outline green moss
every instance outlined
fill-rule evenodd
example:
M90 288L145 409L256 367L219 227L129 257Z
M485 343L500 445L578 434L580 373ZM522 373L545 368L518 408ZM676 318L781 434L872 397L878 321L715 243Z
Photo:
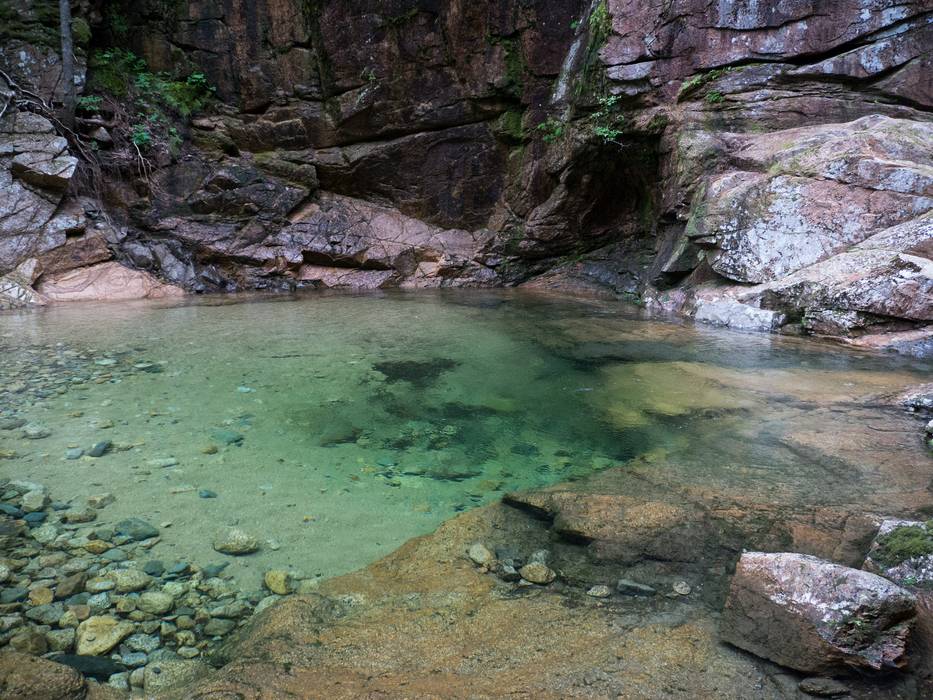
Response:
M412 7L406 12L396 15L387 17L385 21L387 26L394 27L401 26L409 22L419 14L419 7Z
M508 140L519 142L523 141L526 137L523 123L524 113L516 110L511 110L502 114L496 121L493 129Z
M606 0L602 0L592 11L589 22L590 36L590 47L601 48L609 37L612 31L612 20L607 5Z
M650 133L661 133L666 129L669 123L669 119L667 115L663 114L655 114L649 121L646 127Z
M90 43L91 37L91 29L89 23L83 18L79 17L72 20L72 33L75 44L82 46L86 46Z
M0 0L0 41L18 40L41 47L46 47L58 49L60 45L60 39L58 19L58 3L51 0L37 0L30 4L29 8L24 12L20 4L15 4L9 0Z
M933 554L933 534L924 527L914 526L906 526L896 528L878 539L878 547L870 554L874 560L888 567L893 567L909 559Z
M724 101L724 95L720 92L715 90L707 93L704 99L709 104L718 104Z
M735 69L732 67L726 67L712 70L702 74L697 75L689 79L682 84L678 92L677 99L680 101L700 88L716 80Z

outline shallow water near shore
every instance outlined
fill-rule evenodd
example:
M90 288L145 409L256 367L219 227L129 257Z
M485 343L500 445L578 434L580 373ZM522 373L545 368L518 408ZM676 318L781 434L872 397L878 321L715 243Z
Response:
M644 319L637 309L611 302L567 300L510 292L460 291L360 295L332 294L268 298L202 298L184 302L77 305L0 316L0 414L47 429L49 436L30 440L17 428L0 432L0 476L48 484L54 499L81 505L89 495L111 491L117 500L100 513L99 522L111 523L136 515L161 528L152 558L207 564L229 562L228 570L243 586L257 587L265 569L292 567L307 577L330 576L358 569L465 509L500 499L504 493L582 479L608 468L647 458L661 481L688 483L699 489L753 494L790 507L806 504L846 505L894 515L922 510L933 503L926 489L933 471L919 420L879 398L929 379L931 366L921 361L856 352L810 340L738 333ZM234 524L262 540L260 552L237 559L214 552L210 544L217 529ZM101 441L112 444L99 458L86 454Z

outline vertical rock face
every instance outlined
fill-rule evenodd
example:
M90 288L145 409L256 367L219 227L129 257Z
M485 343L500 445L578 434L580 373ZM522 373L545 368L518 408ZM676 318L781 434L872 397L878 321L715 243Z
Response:
M916 332L928 324L928 221L922 217L930 208L933 11L924 0L793 1L789 2L576 0L462 2L457 0L190 2L165 4L141 1L115 20L94 2L86 13L98 45L121 44L145 58L151 72L203 73L222 103L183 129L191 140L181 153L156 161L150 177L108 183L107 208L119 226L108 242L118 259L193 290L309 286L422 286L519 283L533 278L534 286L642 293L654 303L690 312L706 303L705 319L771 328L789 322L813 333L860 334L880 328ZM866 244L886 281L871 291L846 287L843 256ZM0 49L0 62L25 81L44 90L39 73L17 62L13 43ZM867 241L885 230L912 225L910 250L887 238L882 249ZM38 186L52 186L58 175L20 161L15 173ZM901 312L910 291L922 301ZM381 253L388 234L395 253Z
M738 563L724 611L721 633L725 641L782 665L809 673L836 672L848 666L873 671L887 671L905 667L907 663L906 649L911 621L915 614L916 600L910 593L880 576L830 563L811 556L793 553L744 553Z

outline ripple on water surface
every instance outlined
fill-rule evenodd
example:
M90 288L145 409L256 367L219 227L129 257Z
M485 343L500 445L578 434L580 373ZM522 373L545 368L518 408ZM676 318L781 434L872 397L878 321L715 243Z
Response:
M917 362L858 354L801 340L738 334L644 320L617 303L564 301L505 292L455 292L381 295L327 295L235 303L229 298L182 304L78 305L0 317L0 412L51 432L46 438L26 439L20 429L0 431L0 475L45 482L56 499L82 504L89 495L109 490L117 499L100 514L108 522L136 515L158 525L170 522L152 556L206 564L226 559L211 549L212 536L219 527L235 524L264 540L260 553L234 560L229 570L247 585L255 585L266 568L292 566L309 575L333 575L360 567L464 509L500 498L505 492L583 478L608 467L648 457L660 480L721 491L751 493L786 503L873 501L883 509L885 494L902 499L916 473L884 471L883 460L918 460L923 447L909 427L878 434L871 421L906 420L900 413L865 401L921 381L930 368ZM866 465L854 480L847 459ZM108 443L101 457L88 456L94 446Z

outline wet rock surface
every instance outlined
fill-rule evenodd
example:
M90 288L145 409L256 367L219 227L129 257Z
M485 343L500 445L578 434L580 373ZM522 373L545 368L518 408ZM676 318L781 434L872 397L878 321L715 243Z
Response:
M929 8L919 0L902 3L841 2L819 13L803 1L772 8L733 2L627 3L620 0L526 3L511 1L467 8L451 1L400 8L374 3L239 3L206 11L197 3L182 4L172 22L140 7L127 10L125 42L154 72L179 70L177 57L215 88L219 101L177 129L184 148L154 157L142 175L125 166L138 158L129 149L105 189L104 201L63 192L76 158L60 135L30 112L7 113L3 128L12 136L0 170L15 195L0 233L5 306L42 303L34 284L58 300L176 293L257 289L485 286L528 283L531 288L595 295L637 295L656 308L692 313L700 320L746 330L784 330L849 338L878 348L885 333L916 333L883 344L886 349L927 356L931 353L929 248L930 166ZM45 97L57 96L54 28L26 2L0 56L12 75ZM82 135L100 149L114 148L108 126L90 118ZM86 11L91 36L107 28L97 8ZM33 276L12 273L28 258L41 263Z
M792 553L744 553L739 561L724 609L721 634L726 641L783 665L808 673L823 673L850 666L876 672L904 668L907 664L907 645L917 602L908 591L879 576L855 569L839 566L811 556Z

